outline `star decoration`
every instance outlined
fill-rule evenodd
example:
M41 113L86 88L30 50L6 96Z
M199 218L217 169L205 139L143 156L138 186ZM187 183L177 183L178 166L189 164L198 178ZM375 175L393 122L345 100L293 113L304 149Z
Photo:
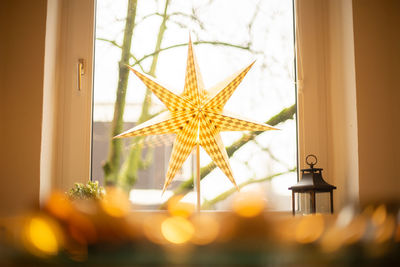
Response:
M200 145L234 185L238 189L234 179L228 156L220 135L221 131L263 131L276 129L266 124L243 118L228 112L223 109L226 103L252 66L254 62L209 90L205 90L202 78L193 49L191 40L189 38L188 54L184 90L182 94L178 95L165 88L149 76L141 73L128 66L142 81L164 104L168 110L149 120L116 136L115 138L168 134L172 133L176 135L163 189L163 193L172 181L176 173L182 166L196 145Z

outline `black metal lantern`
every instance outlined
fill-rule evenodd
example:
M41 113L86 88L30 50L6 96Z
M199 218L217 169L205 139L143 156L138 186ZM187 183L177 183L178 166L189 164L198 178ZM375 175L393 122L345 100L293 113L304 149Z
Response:
M310 195L310 207L311 213L316 213L316 193L330 193L330 212L333 213L333 190L336 189L336 186L331 185L324 181L322 177L322 168L314 168L317 162L317 157L311 154L306 157L306 162L311 168L301 170L301 174L302 178L296 185L289 187L289 190L292 190L292 211L295 216L295 193L302 193Z

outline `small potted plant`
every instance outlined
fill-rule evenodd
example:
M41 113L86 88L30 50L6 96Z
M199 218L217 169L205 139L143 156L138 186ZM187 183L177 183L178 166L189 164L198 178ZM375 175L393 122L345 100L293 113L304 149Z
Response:
M105 193L105 191L104 187L100 186L99 185L98 181L93 181L93 182L89 180L87 184L79 183L75 183L73 188L70 189L67 193L68 197L72 200L90 199L95 200L100 200L104 197Z

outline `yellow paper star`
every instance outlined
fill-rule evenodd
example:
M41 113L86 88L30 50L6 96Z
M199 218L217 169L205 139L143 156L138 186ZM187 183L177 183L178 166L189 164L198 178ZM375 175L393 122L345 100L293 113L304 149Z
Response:
M168 187L177 172L191 153L194 147L198 144L203 148L217 165L237 188L228 159L228 156L220 136L220 131L263 131L276 129L266 124L239 117L223 110L224 106L233 93L254 63L254 62L208 91L205 90L200 72L192 46L191 39L189 42L187 64L184 91L181 95L177 95L164 87L148 76L140 73L129 67L158 98L164 103L169 110L139 125L116 136L115 138L119 138L137 136L158 135L170 133L176 134L163 191Z

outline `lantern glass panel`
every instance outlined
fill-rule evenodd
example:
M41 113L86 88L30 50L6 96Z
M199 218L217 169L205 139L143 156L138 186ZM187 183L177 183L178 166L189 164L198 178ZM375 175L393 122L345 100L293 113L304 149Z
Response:
M311 207L310 202L311 198L309 193L296 193L296 197L298 201L297 208L297 212L295 213L302 214L307 214L311 213Z
M325 192L321 193L317 193L316 196L316 212L319 213L330 213L330 193L328 192Z
M311 204L311 196L309 192L305 192L301 193L296 193L295 196L296 203L295 204L295 208L296 214L304 215L306 214L310 214L312 213ZM330 213L330 193L328 192L321 192L319 193L315 193L316 209L316 213Z

